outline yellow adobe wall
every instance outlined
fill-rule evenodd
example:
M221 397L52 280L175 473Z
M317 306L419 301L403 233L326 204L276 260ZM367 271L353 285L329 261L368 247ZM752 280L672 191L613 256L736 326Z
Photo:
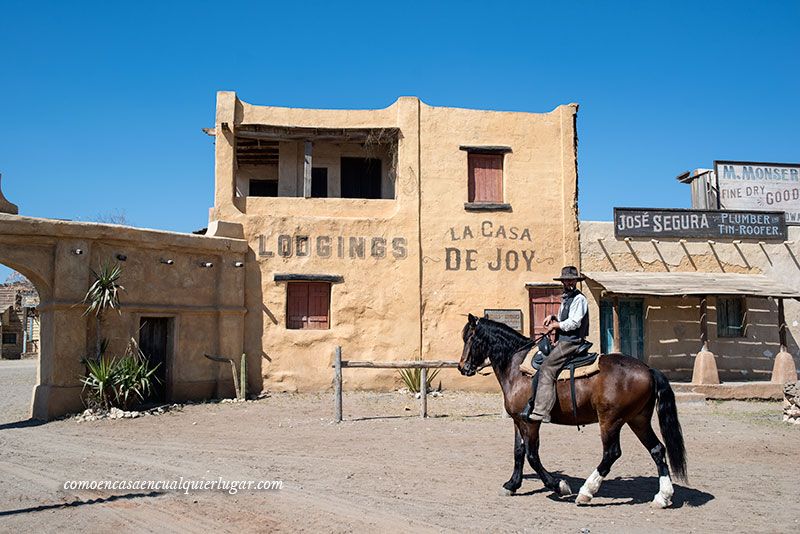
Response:
M564 264L579 264L577 221L577 171L575 153L575 123L576 105L561 106L549 113L516 113L433 107L422 104L420 130L422 182L421 214L423 291L423 354L430 359L459 359L463 344L460 335L468 312L481 316L485 309L520 309L523 313L523 333L530 336L527 282L551 282ZM468 153L458 148L462 146L506 146L512 148L503 161L503 201L511 205L511 211L474 212L464 209L468 198ZM465 378L453 373L447 380L447 386L469 389L497 388L494 376Z
M81 302L92 280L91 269L97 270L105 261L119 262L123 269L120 313L108 312L101 335L109 340L108 354L122 354L130 338L139 339L140 318L150 316L173 318L174 334L168 359L168 395L175 401L230 395L233 386L229 368L205 359L204 353L234 355L241 354L243 347L244 289L245 268L235 266L245 259L246 243L241 240L180 234L110 225L49 220L0 214L0 262L22 273L35 285L40 297L40 357L33 401L33 416L46 419L81 409L79 376L85 371L81 360L95 351L95 319L83 315L85 307ZM200 262L212 262L213 268L202 268ZM172 265L161 263L161 259L174 261ZM119 255L126 256L126 261L116 260Z

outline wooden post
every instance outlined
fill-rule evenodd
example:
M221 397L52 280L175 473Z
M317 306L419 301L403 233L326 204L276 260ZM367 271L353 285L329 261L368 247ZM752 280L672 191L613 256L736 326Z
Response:
M786 328L786 324L784 308L784 298L777 298L780 352L775 356L771 378L771 382L779 384L794 383L797 379L797 369L792 356L787 349Z
M707 295L702 295L700 302L700 329L701 351L708 351L708 327L707 316L708 312L707 305Z
M311 198L312 182L312 156L313 146L312 141L306 140L304 144L305 145L304 158L304 185L303 189L305 198Z
M335 406L335 421L338 423L342 421L342 357L341 346L335 346L334 367L335 371L334 378Z
M427 367L422 367L420 375L420 401L421 399L420 414L421 418L427 418L427 381L428 371Z
M784 298L777 298L778 314L779 339L780 347L780 352L787 352L786 325L785 315L784 308Z
M621 352L620 331L619 308L619 297L614 295L613 300L612 311L613 333L613 345L612 352Z

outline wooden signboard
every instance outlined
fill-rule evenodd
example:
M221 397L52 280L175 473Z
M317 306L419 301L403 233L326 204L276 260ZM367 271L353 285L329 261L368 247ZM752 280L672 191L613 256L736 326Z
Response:
M687 238L734 239L749 239L761 241L783 241L787 239L786 217L784 212L745 211L669 209L635 208L614 208L614 227L615 237Z
M484 317L499 322L503 323L517 331L522 333L523 329L523 315L521 309L484 309Z
M779 210L786 213L786 223L791 224L800 224L800 164L727 161L715 161L714 166L718 189L719 207L723 209L744 210Z

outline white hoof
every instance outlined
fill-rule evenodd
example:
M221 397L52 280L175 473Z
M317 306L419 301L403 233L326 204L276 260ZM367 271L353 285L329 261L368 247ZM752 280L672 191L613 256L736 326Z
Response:
M568 496L573 494L573 493L569 485L565 480L561 479L559 482L558 489L559 494L563 497Z
M577 505L586 505L590 503L592 499L592 496L585 493L579 493L575 501Z
M511 496L515 494L515 492L511 490L505 488L501 488L500 492L499 490L499 495L502 496Z
M671 501L665 498L660 494L656 494L653 500L650 505L651 508L658 509L665 509L671 505Z

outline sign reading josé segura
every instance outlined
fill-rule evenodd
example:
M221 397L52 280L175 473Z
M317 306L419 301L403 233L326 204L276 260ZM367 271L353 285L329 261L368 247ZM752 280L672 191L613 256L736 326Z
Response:
M787 237L786 221L784 212L669 209L632 208L614 208L614 225L615 237L686 238L751 239L763 241L784 241Z
M757 163L753 162L715 161L715 171L718 183L719 195L719 207L723 209L746 210L779 210L786 212L786 223L791 224L800 224L800 164Z

